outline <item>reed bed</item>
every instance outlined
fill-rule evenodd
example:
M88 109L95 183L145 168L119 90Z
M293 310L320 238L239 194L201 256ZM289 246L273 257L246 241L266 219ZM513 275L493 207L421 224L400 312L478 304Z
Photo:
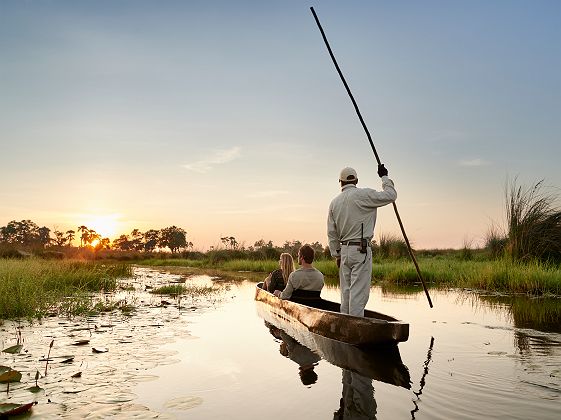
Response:
M70 315L85 312L93 307L93 302L88 297L89 292L112 291L117 287L117 278L132 275L131 266L124 264L102 264L93 262L60 260L56 261L37 259L16 260L12 259L0 259L0 319L11 319L23 317L32 318L41 317L51 313Z
M440 257L422 257L418 259L422 274L425 281L434 287L453 287L517 293L561 295L561 267L538 262L517 263L509 258L505 258L497 260L482 260ZM419 280L414 266L410 260L403 258L391 259L376 259L373 265L373 282L378 282L403 286L416 284ZM241 259L214 263L205 260L199 267L216 269L228 271L241 271L263 273L263 277L268 273L278 268L278 263L274 261ZM322 260L314 262L315 267L328 277L338 277L338 270L333 260ZM185 264L191 264L191 261L183 260ZM182 260L173 260L177 263ZM149 265L158 265L153 263Z
M425 281L439 287L453 287L517 293L561 295L561 268L537 262L532 262L521 264L505 258L500 260L488 261L472 261L437 259L420 259L419 264ZM416 271L411 262L406 260L395 260L374 264L373 278L397 284L409 285L418 282Z

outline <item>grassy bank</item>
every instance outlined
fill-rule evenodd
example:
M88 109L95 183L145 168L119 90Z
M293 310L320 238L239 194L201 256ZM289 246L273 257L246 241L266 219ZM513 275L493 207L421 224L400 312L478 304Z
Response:
M552 266L536 262L522 263L515 263L506 258L498 260L464 260L456 258L439 258L424 257L417 259L425 281L434 287L454 287L518 293L561 295L561 267ZM186 266L198 268L209 268L230 271L245 271L265 273L271 272L278 267L278 263L274 261L234 260L213 263L208 260L198 260L178 259L176 260L146 260L138 263L143 265L156 266ZM402 285L410 285L418 282L416 270L409 259L384 259L373 262L373 282L378 282ZM336 277L338 273L335 263L331 260L321 260L313 264L327 276Z
M86 295L91 292L110 291L115 289L118 277L131 275L131 266L123 264L102 264L90 262L64 260L60 261L51 261L36 259L15 260L11 259L0 259L0 319L9 319L23 317L32 318L44 316L51 313L66 314L74 314L87 312L93 308L93 303Z

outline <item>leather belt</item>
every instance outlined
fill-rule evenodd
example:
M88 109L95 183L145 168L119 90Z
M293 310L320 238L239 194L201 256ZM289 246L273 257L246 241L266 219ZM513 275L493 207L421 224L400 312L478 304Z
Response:
M354 246L360 246L361 244L361 242L359 241L341 241L342 246L343 245Z

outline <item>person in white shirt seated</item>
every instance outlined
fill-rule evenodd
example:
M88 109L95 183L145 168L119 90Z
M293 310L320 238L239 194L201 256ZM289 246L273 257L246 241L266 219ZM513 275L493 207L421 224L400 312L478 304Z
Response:
M274 294L281 299L294 301L300 303L305 303L315 300L319 300L321 291L324 285L324 275L312 265L314 259L315 253L312 247L308 245L303 245L298 252L298 261L300 268L291 273L288 279L286 286L283 291L276 290Z

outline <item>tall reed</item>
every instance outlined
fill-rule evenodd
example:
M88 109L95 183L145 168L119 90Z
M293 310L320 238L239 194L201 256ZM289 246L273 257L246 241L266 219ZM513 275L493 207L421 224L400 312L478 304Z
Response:
M507 192L506 211L508 230L508 242L506 248L507 252L513 260L526 261L536 259L542 261L561 263L561 210L556 203L558 199L557 195L545 192L543 180L528 188L517 187L515 178Z

